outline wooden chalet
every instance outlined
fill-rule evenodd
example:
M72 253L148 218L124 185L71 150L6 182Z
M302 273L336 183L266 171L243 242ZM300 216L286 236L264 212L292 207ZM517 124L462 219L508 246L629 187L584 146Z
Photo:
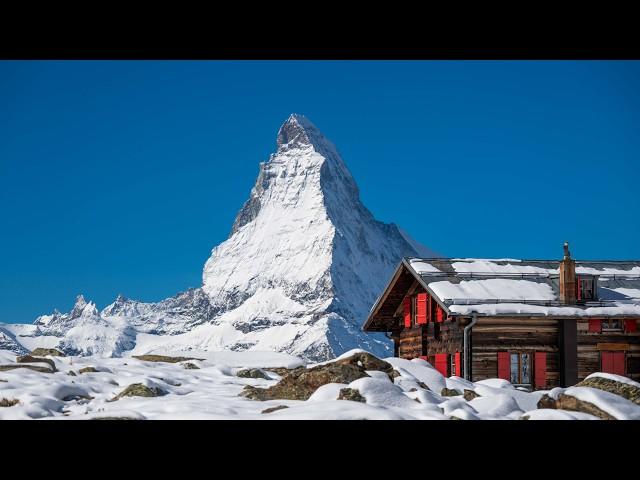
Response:
M394 342L394 355L405 359L420 358L427 360L446 376L455 375L474 381L498 377L529 389L548 389L558 386L571 386L596 371L622 375L640 381L640 261L577 261L571 258L566 242L562 261L546 260L403 258L386 288L372 308L363 329L370 332L385 332Z

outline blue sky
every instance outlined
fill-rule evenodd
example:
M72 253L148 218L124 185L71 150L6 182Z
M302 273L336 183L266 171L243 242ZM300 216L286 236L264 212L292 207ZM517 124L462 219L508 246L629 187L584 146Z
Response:
M119 294L151 302L200 285L202 267L214 246L225 239L258 174L258 166L274 149L277 129L291 112L305 114L336 144L359 185L363 201L378 219L398 224L418 240L446 256L560 258L562 241L570 240L575 257L587 259L640 259L640 198L638 191L640 148L640 62L564 61L406 61L343 61L177 62L119 61L21 62L5 61L0 64L0 322L29 322L40 314L69 309L80 292L103 308Z

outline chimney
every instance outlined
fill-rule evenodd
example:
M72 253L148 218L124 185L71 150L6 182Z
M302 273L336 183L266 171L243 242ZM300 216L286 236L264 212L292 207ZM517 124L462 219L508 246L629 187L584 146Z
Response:
M559 267L560 287L560 302L564 304L576 304L576 285L575 264L575 260L572 259L570 254L568 242L564 242L564 255Z

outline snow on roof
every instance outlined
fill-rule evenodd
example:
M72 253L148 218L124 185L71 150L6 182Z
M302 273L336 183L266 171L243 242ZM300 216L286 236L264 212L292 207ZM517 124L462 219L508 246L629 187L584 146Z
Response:
M511 315L516 314L554 316L600 316L625 315L640 316L640 261L576 261L576 270L578 274L598 276L598 300L579 305L564 305L560 303L559 284L559 260L486 259L464 258L445 259L441 258L409 258L405 263L451 314L466 315L476 313L482 315Z

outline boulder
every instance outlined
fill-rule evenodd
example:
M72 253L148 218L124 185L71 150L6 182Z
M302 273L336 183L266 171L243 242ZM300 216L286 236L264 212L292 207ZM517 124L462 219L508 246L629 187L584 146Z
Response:
M352 365L364 368L364 370L372 370L381 371L387 374L392 381L397 375L391 364L384 361L367 352L358 352L346 358L331 362L340 365Z
M183 368L188 369L200 369L200 367L199 367L193 363L189 362L187 362L182 364Z
M66 355L62 352L56 349L52 348L39 348L41 347L34 349L31 353L31 355L36 356L52 356L65 357Z
M612 393L621 396L634 403L640 406L640 388L636 386L601 377L591 377L580 382L575 385L577 387L589 387L594 388Z
M339 393L338 400L347 400L359 402L366 403L366 400L360 393L357 389L347 388L342 388Z
M0 398L0 407L9 407L17 405L19 402L19 400L15 399Z
M538 408L545 408L565 410L582 412L593 415L604 420L615 420L615 418L592 403L581 400L573 396L560 393L557 399L554 399L546 394L541 397L537 404Z
M82 368L77 371L81 374L86 373L95 373L99 371L96 368L92 366L89 366L87 367Z
M7 365L0 365L0 371L7 371L15 369L24 368L28 369L42 373L55 373L51 369L46 367L33 365L23 364L25 365L17 364L9 364Z
M131 397L135 396L146 397L156 397L166 395L167 392L159 388L155 387L149 387L143 384L139 383L135 383L128 386L121 392L117 395L110 401L116 401L124 397Z
M177 357L158 355L148 354L150 355L135 355L131 357L142 361L155 362L176 363L191 360L204 360L191 357Z
M462 395L461 393L454 389L450 389L445 387L441 390L440 395L444 397L458 396Z
M37 357L27 354L28 355L19 356L15 359L17 363L45 363L50 365L52 371L55 372L57 371L55 364L51 359L47 358Z
M543 394L542 396L537 403L537 408L540 409L556 409L556 400L551 397L547 394Z
M284 405L279 405L277 406L268 408L261 411L262 414L265 414L269 413L283 409L289 408L288 406Z
M464 392L463 397L466 401L470 401L481 396L474 391L469 389L464 389Z
M464 389L463 392L463 397L466 401L470 401L481 396L473 390L469 389Z
M331 363L317 366L309 369L303 368L293 370L287 374L275 385L266 389L249 386L245 387L241 395L254 400L288 399L293 400L307 400L319 387L328 383L343 383L347 384L360 378L367 377L364 367L347 363Z
M68 375L73 376L77 376L77 374L72 370L71 369L68 373Z
M236 376L243 378L265 379L268 380L270 379L266 373L262 370L257 368L252 368L250 369L244 369L237 372Z

